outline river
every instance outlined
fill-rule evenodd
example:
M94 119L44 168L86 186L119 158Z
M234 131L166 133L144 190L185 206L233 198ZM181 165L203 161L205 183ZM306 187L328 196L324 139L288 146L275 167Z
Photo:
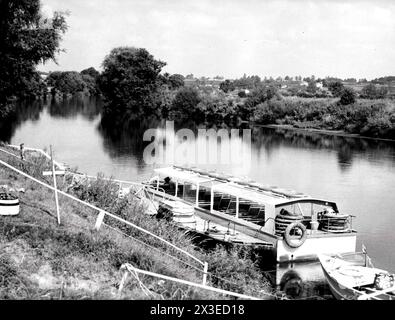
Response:
M353 226L358 232L357 249L360 249L362 242L366 246L375 266L394 272L395 268L395 180L395 143L293 131L284 129L273 129L253 127L250 157L241 164L205 165L227 173L245 176L262 183L293 189L318 197L335 201L338 205L341 212L355 215ZM19 106L18 117L13 121L0 125L0 140L15 144L24 143L28 147L47 148L53 144L56 159L78 168L79 171L95 175L99 172L124 180L143 180L150 176L154 165L149 165L144 162L143 151L148 142L143 141L144 129L131 126L127 131L116 126L110 130L102 128L100 112L102 103L98 98L76 97L66 101L36 102ZM160 126L162 134L165 122L152 124L144 124L144 128ZM315 264L316 272L310 270L310 274L320 274Z

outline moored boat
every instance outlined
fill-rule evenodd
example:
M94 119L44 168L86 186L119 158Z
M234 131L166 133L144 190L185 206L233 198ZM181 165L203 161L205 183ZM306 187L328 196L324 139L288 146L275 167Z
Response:
M395 300L395 290L394 275L384 270L365 265L366 266L356 265L338 257L333 257L326 255L319 255L318 257L325 277L332 293L335 298L341 300Z
M352 227L352 220L353 216L340 213L335 202L311 197L305 194L291 190L258 183L246 179L242 179L223 174L173 166L154 170L155 174L146 184L145 192L152 198L163 202L164 200L179 201L193 207L195 219L195 231L226 242L241 243L248 245L260 245L270 247L276 262L317 259L317 254L331 254L355 252L356 238L356 232ZM192 228L190 223L184 227Z

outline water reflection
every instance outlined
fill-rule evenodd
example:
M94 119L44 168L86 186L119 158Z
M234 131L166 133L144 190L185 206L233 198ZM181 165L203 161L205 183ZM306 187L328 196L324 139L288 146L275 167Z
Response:
M261 127L252 127L253 144L257 148L263 147L269 156L272 150L276 150L280 147L284 146L297 149L320 150L325 150L336 151L338 162L340 169L345 170L350 169L355 155L365 153L369 161L376 161L384 159L391 159L395 160L395 142L370 139L366 139L322 134L313 132L284 129L274 129Z
M52 117L68 118L72 118L80 115L91 121L95 119L99 115L103 105L102 100L99 98L94 96L92 97L88 97L81 94L68 99L52 99L48 105L47 105L49 113Z

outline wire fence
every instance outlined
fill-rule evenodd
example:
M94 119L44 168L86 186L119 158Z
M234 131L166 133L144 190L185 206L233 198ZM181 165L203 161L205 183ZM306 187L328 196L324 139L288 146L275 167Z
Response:
M177 261L199 272L203 273L203 283L202 285L176 278L170 279L172 281L192 285L209 290L220 292L240 297L255 299L257 298L216 288L207 285L206 280L207 274L223 281L237 285L238 284L207 271L208 266L207 263L202 261L188 252L178 247L164 239L154 234L153 233L138 226L115 215L105 211L91 204L81 200L73 196L31 176L20 170L1 160L0 159L0 164L17 173L39 184L44 187L62 195L70 199L99 212L99 219L101 213L116 220L145 233L161 241L179 252L184 254L195 261L204 266L203 270L183 260L150 245L136 238L126 234L121 231L106 224L101 221L99 225L102 223L106 226L141 244L150 248L150 249ZM26 163L26 160L21 159L16 155L6 151L5 153L16 158ZM138 270L138 272L153 275L155 274L143 270ZM168 276L156 274L155 276L162 277L162 278ZM40 153L47 154L41 150ZM122 181L124 183L129 183L130 182ZM1 152L6 150L0 149ZM140 186L144 187L146 186L142 185ZM101 220L103 220L102 216ZM270 294L266 294L271 296Z

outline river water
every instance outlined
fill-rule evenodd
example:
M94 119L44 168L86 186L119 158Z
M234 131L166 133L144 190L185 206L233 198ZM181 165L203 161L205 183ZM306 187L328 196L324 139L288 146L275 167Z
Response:
M249 157L236 163L197 165L236 175L248 177L259 182L304 192L313 196L335 201L341 212L355 215L353 226L359 232L357 244L359 250L362 243L366 246L375 266L395 272L395 143L355 138L349 138L281 129L273 129L253 127ZM139 127L131 126L126 130L115 125L110 129L104 129L101 125L100 113L102 102L94 97L76 97L66 101L36 102L19 106L18 117L13 121L0 125L0 139L14 144L25 143L25 146L43 148L53 145L56 159L78 168L79 171L94 175L101 171L107 176L125 180L142 180L151 176L153 168L159 165L149 165L144 161L143 152L148 143L142 140L145 129L160 126L159 135L165 134L165 122L155 123L144 123ZM301 272L310 275L316 282L322 275L316 263ZM242 151L231 144L230 155L239 156ZM183 124L186 128L190 127L196 133L196 127L192 124ZM189 148L194 148L198 140L188 144ZM245 141L238 139L235 143L240 147ZM320 293L322 288L312 291ZM292 266L280 272L289 271ZM214 151L209 148L208 153Z

